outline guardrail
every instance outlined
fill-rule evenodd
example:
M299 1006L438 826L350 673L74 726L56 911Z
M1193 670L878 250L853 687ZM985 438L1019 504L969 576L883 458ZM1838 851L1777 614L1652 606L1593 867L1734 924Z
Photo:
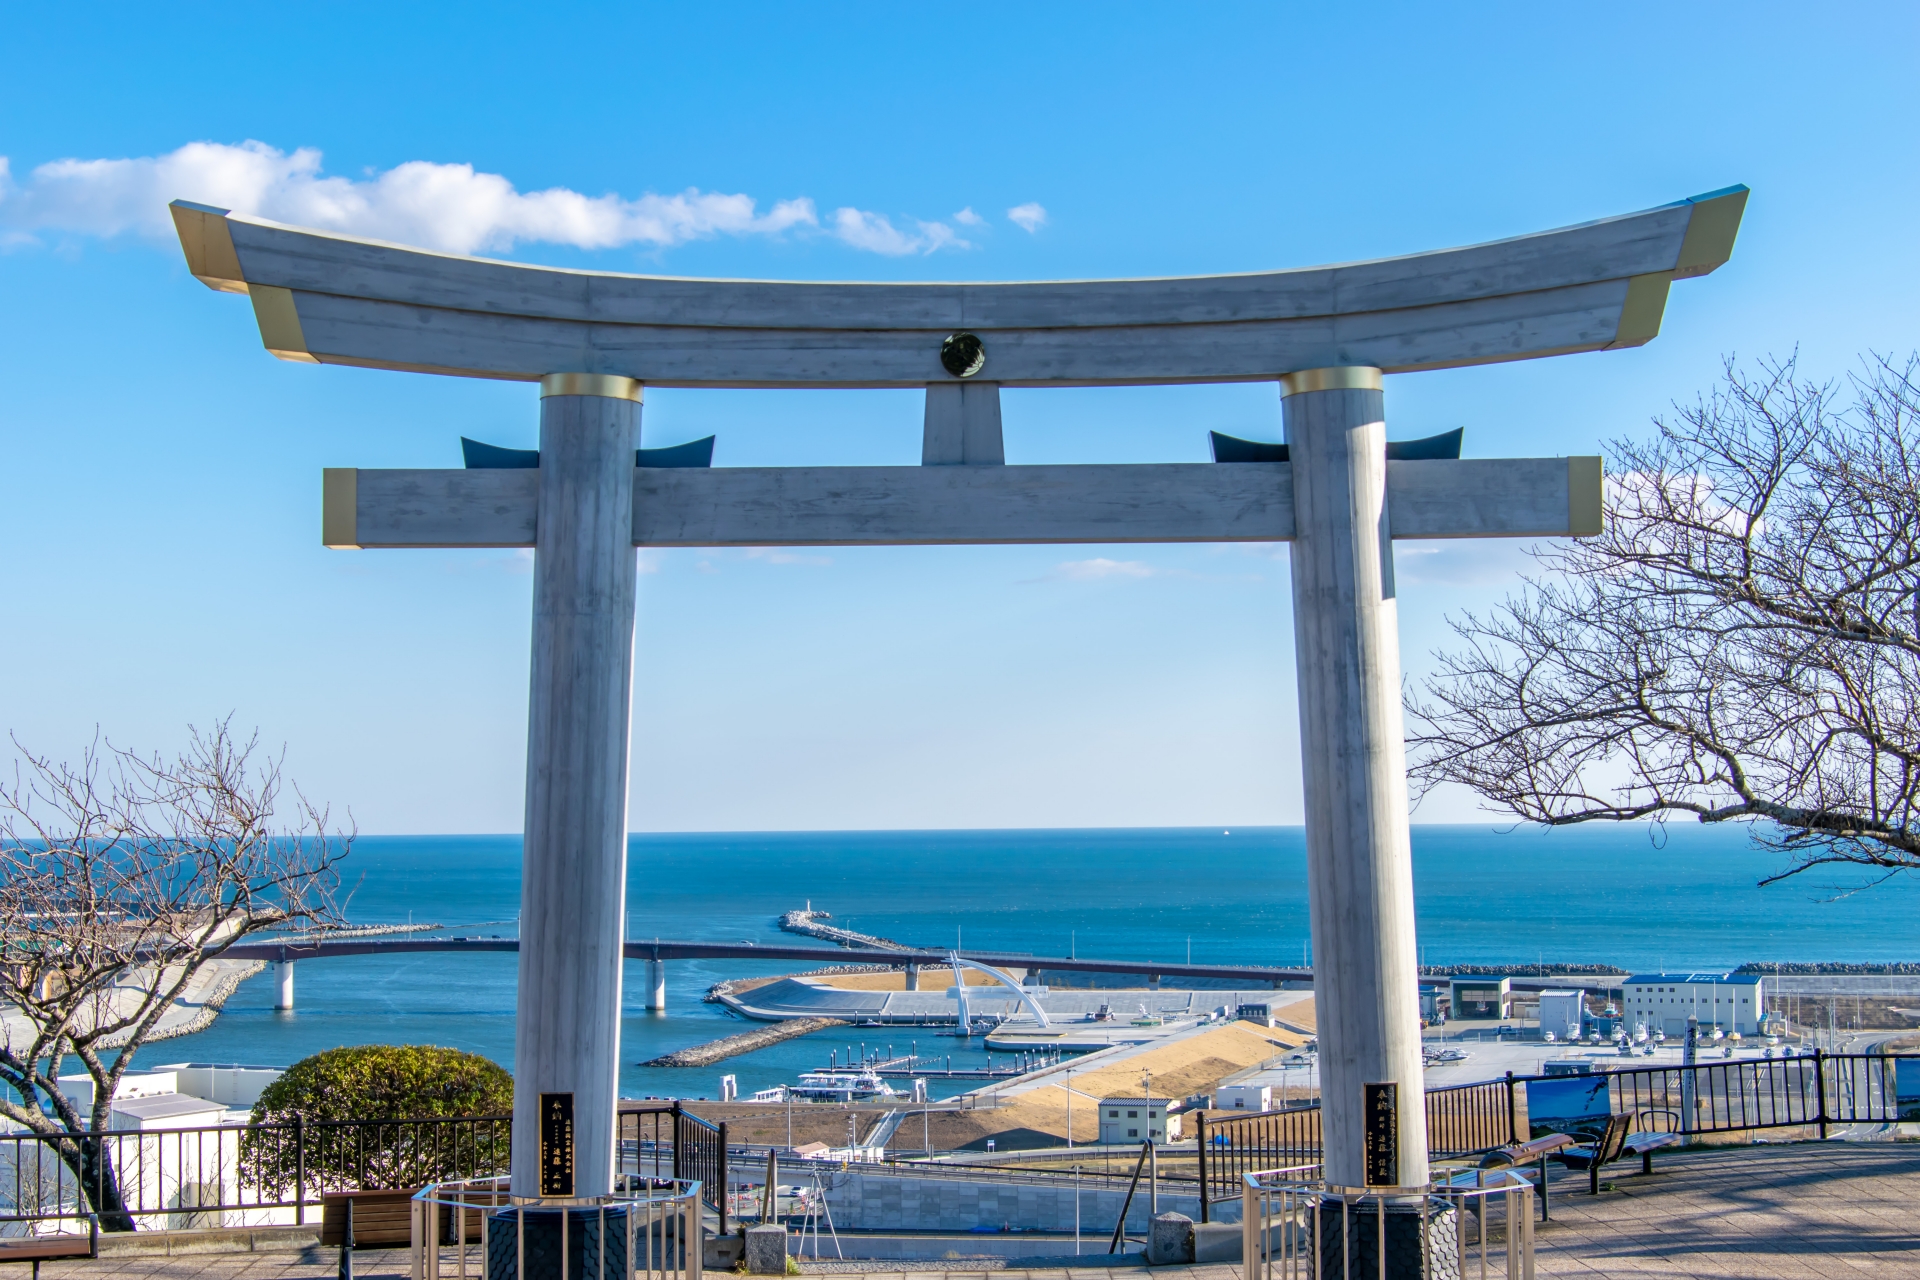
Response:
M505 1174L511 1165L510 1115L395 1120L309 1121L203 1126L163 1130L0 1134L0 1237L85 1231L90 1213L109 1231L304 1225L329 1192L414 1189L421 1186ZM694 1178L710 1188L725 1187L727 1167L724 1131L672 1105L628 1104L619 1111L619 1173L663 1180Z
M1322 1179L1318 1163L1247 1172L1241 1179L1244 1280L1372 1280L1377 1276L1419 1276L1431 1279L1502 1275L1508 1280L1534 1280L1532 1187L1523 1177L1501 1172L1458 1186L1442 1171L1426 1186L1366 1189L1329 1186Z
M1596 1071L1579 1076L1515 1076L1428 1091L1425 1103L1429 1153L1437 1157L1476 1155L1529 1138L1531 1129L1526 1086L1537 1081L1605 1080L1609 1114L1639 1114L1654 1131L1672 1131L1690 1138L1722 1134L1802 1129L1823 1139L1842 1126L1920 1121L1920 1055L1833 1054L1817 1051L1807 1055ZM1221 1119L1202 1119L1199 1128L1203 1218L1208 1205L1240 1195L1241 1179L1252 1170L1311 1165L1322 1157L1318 1102L1292 1108Z
M451 1178L494 1173L507 1168L511 1120L508 1116L363 1121L294 1121L268 1124L44 1134L20 1131L0 1136L0 1213L20 1228L3 1234L43 1234L95 1212L107 1231L302 1224L325 1193L345 1190L407 1188Z
M423 1187L411 1200L410 1280L438 1280L449 1272L462 1280L471 1273L477 1277L527 1274L529 1253L546 1263L533 1269L585 1280L701 1280L703 1260L702 1187L699 1182L621 1175L613 1194L586 1205L543 1206L512 1202L505 1177L454 1181ZM451 1269L444 1254L453 1250Z

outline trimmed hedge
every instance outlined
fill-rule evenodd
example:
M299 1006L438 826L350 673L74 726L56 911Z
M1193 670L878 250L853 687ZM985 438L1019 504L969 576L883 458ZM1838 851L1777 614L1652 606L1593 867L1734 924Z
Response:
M297 1112L308 1121L392 1119L505 1115L512 1111L513 1081L508 1071L480 1055L438 1046L367 1045L330 1049L297 1062L264 1090L251 1115L253 1124L290 1121Z
M508 1162L511 1123L513 1077L485 1057L445 1047L369 1045L328 1050L297 1062L261 1093L241 1142L242 1175L285 1196L304 1175L306 1194L341 1189L411 1188L427 1183L505 1172Z

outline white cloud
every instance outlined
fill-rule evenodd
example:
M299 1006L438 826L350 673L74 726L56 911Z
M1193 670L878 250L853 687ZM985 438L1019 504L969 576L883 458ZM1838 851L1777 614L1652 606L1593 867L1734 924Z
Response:
M1030 233L1036 232L1048 219L1047 210L1037 202L1030 202L1010 208L1007 212L1008 218Z
M836 238L855 248L891 256L931 253L943 248L963 249L973 247L944 222L915 222L915 231L901 231L886 216L843 206L834 211L831 228Z
M1118 561L1103 557L1062 563L1049 576L1050 580L1088 581L1116 578L1136 579L1154 576L1156 571L1152 566L1140 561Z
M952 215L954 221L962 225L972 227L985 225L985 219L976 213L969 206Z
M821 230L814 201L805 197L777 201L763 213L753 196L695 190L627 199L615 194L592 196L561 187L522 193L505 176L477 171L472 165L414 160L359 180L323 174L321 151L308 147L286 152L256 141L236 145L195 141L162 156L119 159L64 159L37 166L23 184L14 185L5 157L0 157L0 242L39 230L105 236L132 233L170 239L169 200L186 199L280 221L461 253L507 250L522 242L546 242L593 250L632 245L663 247L716 236L772 236ZM886 254L930 253L941 249L970 247L945 222L917 223L912 231L899 231L883 216L845 207L834 213L830 234L854 248Z

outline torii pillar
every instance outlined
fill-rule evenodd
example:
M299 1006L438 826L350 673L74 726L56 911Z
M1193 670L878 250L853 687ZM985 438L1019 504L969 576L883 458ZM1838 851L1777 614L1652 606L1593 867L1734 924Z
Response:
M642 387L628 377L560 372L542 378L533 618L514 1082L515 1136L546 1134L561 1123L578 1138L567 1171L558 1167L563 1144L517 1140L512 1146L511 1187L515 1198L601 1196L613 1191L621 1002L630 718L636 583L631 514Z
M1291 456L1296 533L1290 547L1301 749L1326 1180L1337 1187L1418 1183L1427 1168L1414 903L1407 810L1400 661L1389 522L1383 379L1377 367L1334 367L1289 374L1282 379L1284 429ZM1368 1178L1367 1161L1380 1145L1364 1143L1370 1099L1390 1100L1398 1122L1392 1162Z

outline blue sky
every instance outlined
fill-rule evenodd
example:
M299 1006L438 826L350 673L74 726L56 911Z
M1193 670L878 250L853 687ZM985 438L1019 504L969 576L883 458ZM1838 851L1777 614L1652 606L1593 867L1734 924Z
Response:
M457 466L459 435L530 447L538 415L532 387L278 363L261 350L248 306L193 282L163 222L165 198L256 199L270 217L309 212L379 234L546 263L694 275L867 279L1002 279L1247 271L1410 252L1551 228L1744 182L1754 190L1733 262L1674 289L1662 337L1644 349L1390 379L1389 431L1408 438L1464 424L1470 456L1585 453L1712 383L1722 357L1799 353L1811 371L1839 375L1864 351L1916 348L1916 9L1910 5L1325 6L512 6L392 6L8 6L0 89L0 485L8 543L0 571L0 724L37 749L71 754L94 732L150 749L227 712L287 749L290 773L373 831L508 831L520 825L531 563L515 552L326 552L317 545L322 466ZM636 830L1293 823L1300 814L1285 551L1269 547L1038 547L648 553L640 585L631 821ZM912 393L653 391L644 412L649 446L717 433L719 465L917 462L920 406ZM1277 392L1256 386L1008 392L1009 462L1203 460L1207 428L1277 439ZM1453 611L1497 602L1525 562L1510 545L1400 546L1404 661L1417 675ZM1470 797L1440 795L1415 820L1475 819Z

